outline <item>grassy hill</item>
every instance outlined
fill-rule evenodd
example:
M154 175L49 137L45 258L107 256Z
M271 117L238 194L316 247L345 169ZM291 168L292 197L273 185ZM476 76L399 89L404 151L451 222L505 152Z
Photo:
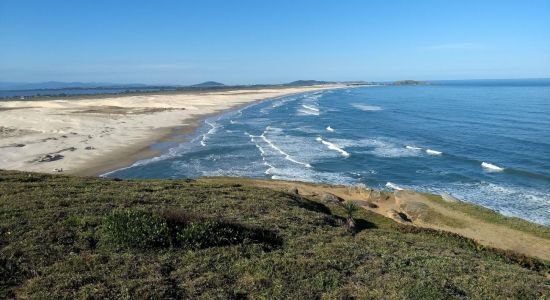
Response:
M158 180L123 180L73 177L6 171L0 171L0 298L141 298L353 298L445 299L501 299L508 298L543 299L550 294L549 262L488 248L454 234L402 225L372 212L360 209L355 215L357 226L356 233L350 233L344 225L345 213L341 206L324 202L318 199L266 188L255 187L240 179Z
M333 82L326 81L310 80L299 80L284 84L286 86L308 86L319 85L335 83Z
M213 81L205 81L207 82L198 83L200 84L191 85L191 87L205 87L203 88L212 87L221 87L226 86L222 83L221 83Z

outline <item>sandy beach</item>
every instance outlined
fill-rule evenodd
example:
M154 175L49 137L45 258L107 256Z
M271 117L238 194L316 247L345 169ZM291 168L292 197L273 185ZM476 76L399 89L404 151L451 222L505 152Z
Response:
M79 175L96 175L131 164L137 160L158 155L158 151L151 150L150 145L170 138L175 133L192 133L206 117L257 101L290 94L345 87L342 85L322 85L318 86L217 91L211 92L193 92L177 94L152 94L125 96L99 96L95 99L58 99L34 101L0 101L0 169L31 171L53 173L60 172Z

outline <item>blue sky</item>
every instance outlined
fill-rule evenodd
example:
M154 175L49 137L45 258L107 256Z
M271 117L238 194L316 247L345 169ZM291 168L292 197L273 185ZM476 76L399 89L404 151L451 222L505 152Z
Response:
M275 83L303 79L334 80L463 79L482 78L533 78L550 77L550 1L420 1L308 1L278 1L224 0L169 1L37 0L0 0L0 81L16 82L59 81L79 81L164 84L187 84L213 80L229 83Z

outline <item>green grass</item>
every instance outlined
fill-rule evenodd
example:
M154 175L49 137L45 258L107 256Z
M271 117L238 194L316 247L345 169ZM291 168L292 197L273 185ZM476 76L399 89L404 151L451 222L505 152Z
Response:
M427 211L426 217L422 219L424 221L428 223L456 228L463 228L467 227L467 225L464 221L444 215L436 211L432 208L428 208Z
M469 215L480 219L489 223L505 226L522 232L529 233L542 238L550 239L550 227L545 226L529 222L519 218L513 217L509 217L502 215L495 211L490 209L462 201L453 202L445 201L441 196L427 193L425 195L432 201L457 211L460 211Z
M356 233L351 235L345 225L346 212L340 206L326 206L319 201L268 189L247 186L240 179L168 180L134 180L122 181L92 178L82 178L0 171L0 298L12 297L69 299L80 298L285 298L308 299L331 298L458 299L502 299L509 298L542 299L550 295L549 263L515 254L485 248L468 239L442 232L399 226L389 219L362 209L354 213ZM138 211L148 213L123 220L121 229L139 218L145 224L159 224L155 216L170 220L165 213L182 211L203 219L184 224L202 224L219 221L239 228L270 231L281 243L274 248L243 238L234 243L209 244L198 247L184 247L174 244L151 247L133 246L133 242L122 247L104 232L115 213ZM201 241L220 236L209 226L191 229L198 231L191 235ZM156 241L155 236L164 236L164 229L146 227L140 235Z

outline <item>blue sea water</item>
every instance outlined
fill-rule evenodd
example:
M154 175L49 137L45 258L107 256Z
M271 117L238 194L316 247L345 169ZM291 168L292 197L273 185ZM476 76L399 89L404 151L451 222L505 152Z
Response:
M191 141L174 146L160 157L138 162L131 167L114 172L108 175L126 178L173 178L207 176L241 176L345 184L363 183L376 188L402 188L439 193L447 193L457 198L479 204L512 216L516 216L550 226L550 81L450 81L427 86L384 86L351 88L301 94L271 99L206 120L203 127L193 136Z

